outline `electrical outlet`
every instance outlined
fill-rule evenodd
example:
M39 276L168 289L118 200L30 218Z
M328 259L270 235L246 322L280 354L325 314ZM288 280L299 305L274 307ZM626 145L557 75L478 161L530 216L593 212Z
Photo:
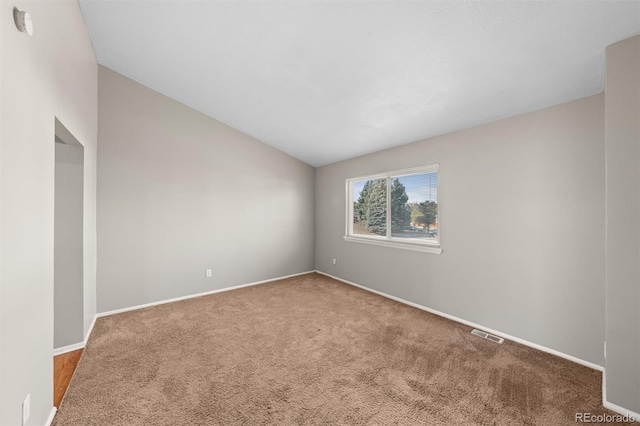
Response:
M337 262L336 258L333 258L332 260L332 264L335 265L337 264Z
M22 425L24 426L26 423L30 416L30 394L28 394L22 403Z
M206 278L211 278L212 276L212 269L206 269L205 276L206 274Z

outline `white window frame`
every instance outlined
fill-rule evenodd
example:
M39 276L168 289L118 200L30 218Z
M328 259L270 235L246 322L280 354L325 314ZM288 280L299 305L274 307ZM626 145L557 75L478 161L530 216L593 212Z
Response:
M412 250L438 254L442 254L441 243L441 222L440 213L441 209L439 188L440 184L439 173L439 163L427 166L393 171L376 174L346 179L346 223L344 240L350 242L361 243L389 247ZM437 243L429 241L418 241L399 238L391 236L391 213L390 209L391 201L391 178L417 174L433 173L438 171L437 195L438 193L438 239ZM387 236L353 234L353 182L374 179L386 179L387 183L387 222L386 226L387 232Z

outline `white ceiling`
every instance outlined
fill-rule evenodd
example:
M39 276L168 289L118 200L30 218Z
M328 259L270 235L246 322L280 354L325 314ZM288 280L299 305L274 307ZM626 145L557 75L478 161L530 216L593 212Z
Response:
M79 0L99 63L108 67L312 165L319 166L602 92L604 72L604 47L640 32L640 1L286 1L221 1L189 0L149 1Z

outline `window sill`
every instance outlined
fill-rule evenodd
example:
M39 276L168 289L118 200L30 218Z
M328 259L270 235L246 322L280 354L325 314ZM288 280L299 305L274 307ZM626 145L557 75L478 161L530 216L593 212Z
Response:
M415 251L425 252L435 254L442 254L442 249L438 246L418 244L404 243L393 241L378 239L362 238L351 236L343 236L344 240L348 242L362 243L367 244L388 247L396 248Z

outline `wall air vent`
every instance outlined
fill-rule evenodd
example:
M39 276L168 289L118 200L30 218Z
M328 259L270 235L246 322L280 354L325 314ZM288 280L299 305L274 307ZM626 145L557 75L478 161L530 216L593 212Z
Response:
M489 334L480 330L474 329L473 329L471 333L479 337L484 338L499 344L503 343L504 339L494 335Z

